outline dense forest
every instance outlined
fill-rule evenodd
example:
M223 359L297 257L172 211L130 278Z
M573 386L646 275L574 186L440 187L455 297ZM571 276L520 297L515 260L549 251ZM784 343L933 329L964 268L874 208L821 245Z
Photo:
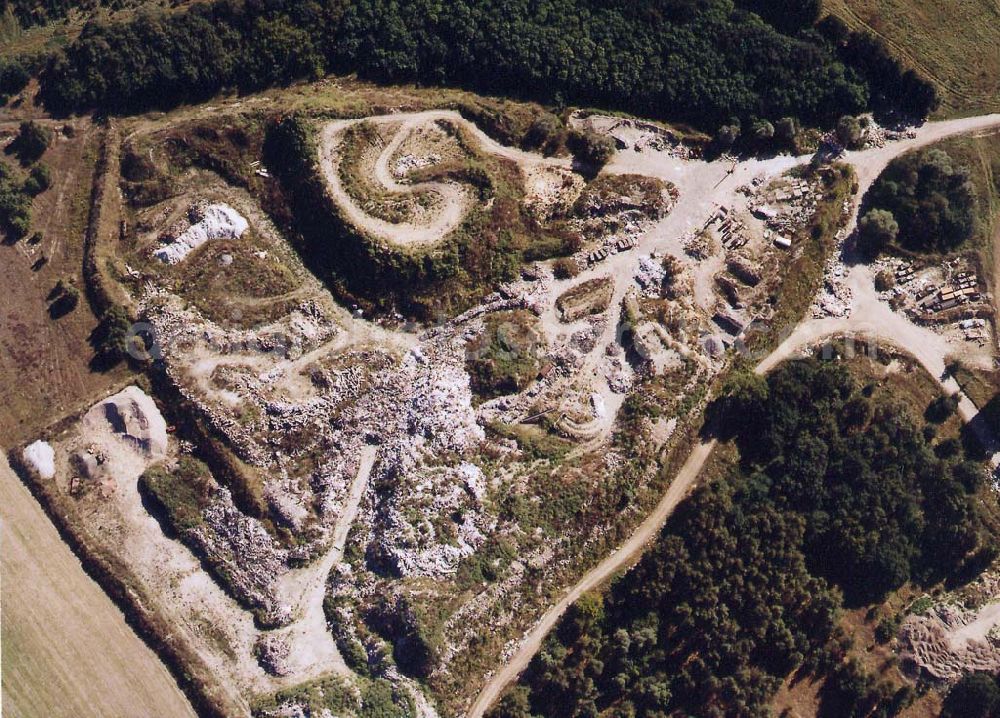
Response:
M826 123L883 102L923 117L936 103L933 86L904 71L877 42L866 42L833 20L815 25L819 11L816 1L788 0L776 4L728 0L613 0L546 0L542 1L459 0L442 7L436 0L218 1L193 4L186 12L140 12L129 23L89 23L77 39L53 57L42 76L42 98L51 111L68 112L92 109L125 112L202 100L224 88L251 90L335 71L383 81L459 85L478 90L535 98L557 105L567 102L611 107L647 115L688 121L707 129L765 118L795 117L811 123ZM745 8L767 10L766 14L782 31Z
M823 699L838 704L832 715L865 715L876 706L890 715L910 699L906 691L895 693L861 674L846 657L835 628L838 607L876 602L908 580L929 584L968 565L986 536L970 495L984 478L981 467L960 455L939 459L911 411L859 384L842 364L807 360L786 364L764 379L749 374L733 379L710 413L715 431L737 444L741 460L728 474L698 490L669 520L653 549L603 595L591 595L573 607L549 637L522 679L494 711L495 718L527 718L531 716L761 716L782 679L796 668L831 676Z
M957 248L974 234L976 219L976 192L969 170L957 163L943 150L931 149L905 155L891 162L865 198L867 225L877 219L890 228L880 236L871 231L862 232L859 240L868 254L876 254L888 244L897 240L900 246L913 251L947 252Z

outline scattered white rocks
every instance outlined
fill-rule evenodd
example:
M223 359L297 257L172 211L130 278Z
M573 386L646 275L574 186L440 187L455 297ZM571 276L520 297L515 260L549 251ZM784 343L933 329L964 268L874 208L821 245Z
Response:
M424 156L416 156L407 154L400 157L397 161L394 168L394 175L398 178L403 178L411 171L422 168L435 165L441 162L441 156L437 154L431 154Z
M644 295L651 298L658 298L661 294L662 289L665 276L665 272L661 262L648 255L639 258L639 266L634 278Z

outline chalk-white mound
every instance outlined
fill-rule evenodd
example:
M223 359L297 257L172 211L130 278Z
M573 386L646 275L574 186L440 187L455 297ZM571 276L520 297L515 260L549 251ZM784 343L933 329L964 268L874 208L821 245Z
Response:
M193 250L210 240L239 238L248 228L248 221L230 206L223 204L213 204L205 208L202 219L194 224L176 238L174 242L154 251L154 257L167 264L175 264L181 261Z
M53 478L55 474L54 455L54 451L50 444L44 441L38 440L26 447L23 452L23 458L42 478L47 479Z
M122 391L97 404L88 411L84 421L95 427L106 426L115 434L132 445L148 458L158 458L165 455L167 446L167 430L166 423L152 399L136 386L130 386Z

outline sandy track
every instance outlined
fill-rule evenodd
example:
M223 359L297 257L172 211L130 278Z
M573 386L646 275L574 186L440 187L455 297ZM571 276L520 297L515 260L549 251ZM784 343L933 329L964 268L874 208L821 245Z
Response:
M465 716L469 718L481 718L508 685L521 674L566 609L582 595L633 564L683 498L696 484L697 478L715 443L708 442L697 445L652 513L622 546L583 576L558 602L549 608L526 635L512 657L488 681ZM751 160L738 164L731 179L726 180L721 162L684 162L651 154L628 153L617 155L607 169L613 172L634 172L671 181L680 188L681 199L668 217L639 244L645 250L666 232L677 235L707 218L709 209L724 196L715 188L735 186L760 173L771 175L808 161L809 157ZM851 318L804 321L782 344L754 368L761 375L820 339L845 332L857 334L873 330L914 355L948 393L959 390L953 379L943 377L947 343L938 335L914 325L876 299L869 275L866 290L861 291ZM917 130L915 138L887 144L884 148L849 153L844 160L854 166L858 175L859 199L894 157L954 135L993 130L1000 127L1000 113L948 121L927 123ZM602 270L613 269L617 284L613 303L621 301L623 279L636 259L625 252L604 263ZM978 411L964 395L958 411L965 421L973 421ZM863 286L866 268L857 267L852 274L852 284ZM852 230L857 220L856 206L848 230ZM971 424L979 433L981 422ZM994 437L984 436L991 447Z
M567 608L585 593L596 588L624 568L632 564L644 551L649 540L658 533L662 525L680 502L695 485L699 472L715 445L714 441L699 443L693 450L653 512L649 515L628 540L591 570L556 603L547 610L536 625L526 635L512 659L493 675L468 712L467 716L482 716L509 683L515 680L540 647L543 640Z
M442 182L429 182L416 185L403 185L396 182L387 166L389 160L413 129L424 121L421 115L389 116L362 120L334 121L325 126L321 135L320 164L332 198L354 226L383 241L405 248L416 248L435 244L460 225L472 200L469 192L458 184ZM373 171L374 177L387 191L398 194L412 194L418 191L432 191L441 197L441 204L433 219L425 225L405 222L393 223L373 216L364 211L343 187L336 158L344 131L353 124L363 121L381 124L399 122L402 118L403 122L396 134L379 155Z
M83 716L128 716L138 718L194 717L194 713L166 668L125 622L123 614L87 574L28 491L12 472L4 459L0 459L0 502L2 509L2 678L4 713L13 716L45 716L52 718Z
M290 575L283 588L286 596L290 593L298 596L293 609L301 613L301 617L287 629L285 635L291 647L289 665L294 684L331 672L347 676L354 675L345 663L328 628L323 604L326 593L326 584L330 571L342 559L348 534L357 514L376 457L377 446L365 446L362 451L358 470L333 533L333 543L322 560Z

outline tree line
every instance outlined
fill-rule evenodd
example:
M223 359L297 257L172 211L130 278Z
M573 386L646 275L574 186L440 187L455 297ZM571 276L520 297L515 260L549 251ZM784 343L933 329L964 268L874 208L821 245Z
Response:
M848 643L836 630L838 608L875 603L908 580L929 584L956 573L993 545L970 496L985 478L981 466L958 455L943 459L911 411L859 384L843 365L808 359L783 365L766 379L750 375L735 378L709 413L715 432L736 442L740 464L699 490L677 510L641 562L602 594L591 594L571 608L549 637L521 680L493 712L494 718L613 716L660 718L667 715L716 716L763 716L781 681L794 669L830 677L822 696L835 715L892 715L912 699L912 692L878 682L846 659Z
M54 54L42 75L41 97L51 111L67 113L95 108L115 112L130 112L202 100L224 89L252 90L333 72L353 73L378 81L464 86L471 89L538 99L557 106L566 103L611 107L649 116L683 120L711 130L725 124L791 117L822 124L866 109L905 73L883 49L881 54L834 21L816 24L818 4L786 0L765 14L778 28L751 12L774 4L731 0L657 0L653 2L580 0L458 0L444 9L434 0L214 0L172 13L141 11L128 22L89 22L75 41ZM912 102L912 91L894 99L923 117L937 102L932 86L914 77L926 91L922 102Z

